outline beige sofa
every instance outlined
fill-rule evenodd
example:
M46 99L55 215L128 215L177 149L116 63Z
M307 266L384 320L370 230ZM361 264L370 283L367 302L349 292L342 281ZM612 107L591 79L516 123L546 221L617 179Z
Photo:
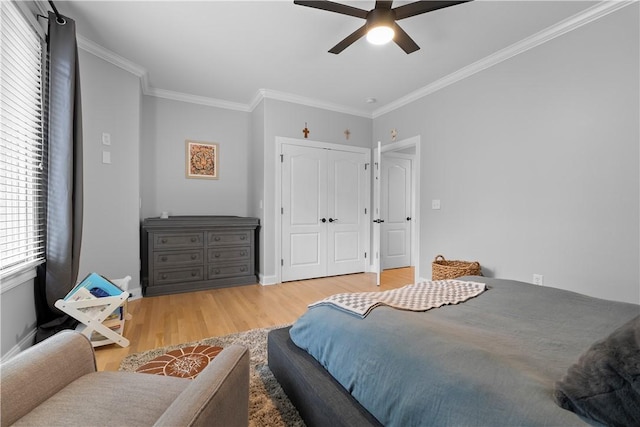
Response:
M229 426L248 426L249 374L249 352L244 346L233 345L226 348L193 380L130 372L97 372L93 347L85 336L73 331L64 331L26 350L2 364L0 389L1 425L48 426Z

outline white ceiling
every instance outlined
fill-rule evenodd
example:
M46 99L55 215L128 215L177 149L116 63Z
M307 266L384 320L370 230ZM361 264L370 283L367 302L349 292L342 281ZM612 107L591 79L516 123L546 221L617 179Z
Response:
M398 21L422 49L407 56L397 45L374 46L361 39L338 55L327 53L329 49L364 23L361 19L296 5L289 1L56 1L59 11L75 20L81 40L88 40L146 70L145 81L151 93L191 97L248 107L264 89L282 96L294 96L365 116L375 116L375 112L402 99L465 67L597 6L594 1L494 1L478 0ZM343 1L361 9L372 9L375 1ZM376 98L378 103L366 103L367 98ZM411 2L397 1L394 6Z

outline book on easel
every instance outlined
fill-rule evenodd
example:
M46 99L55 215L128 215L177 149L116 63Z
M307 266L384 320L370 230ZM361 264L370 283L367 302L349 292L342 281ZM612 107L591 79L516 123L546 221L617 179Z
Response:
M93 346L104 345L114 342L124 347L129 345L128 340L122 336L125 321L131 317L126 311L126 304L130 294L126 291L130 277L118 280L122 284L122 288L97 273L90 273L71 290L63 299L56 301L56 307L80 321L77 329L91 339Z

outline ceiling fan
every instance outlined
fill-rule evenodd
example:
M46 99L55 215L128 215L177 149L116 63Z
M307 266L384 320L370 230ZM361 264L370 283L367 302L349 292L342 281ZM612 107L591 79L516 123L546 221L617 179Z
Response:
M330 53L338 54L366 34L368 41L374 44L384 44L392 40L408 54L414 52L420 48L402 28L398 25L396 21L444 8L467 2L472 0L456 1L418 1L392 8L393 1L376 1L374 9L368 11L350 6L330 1L312 1L294 0L294 4L315 8L360 18L365 19L366 23L329 50Z

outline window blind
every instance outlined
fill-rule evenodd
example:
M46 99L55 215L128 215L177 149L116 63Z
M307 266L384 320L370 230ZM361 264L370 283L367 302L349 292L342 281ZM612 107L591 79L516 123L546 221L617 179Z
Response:
M0 1L0 277L5 277L27 267L32 266L44 259L46 222L44 214L46 191L45 157L43 131L43 81L42 74L43 42L40 36L13 2Z

